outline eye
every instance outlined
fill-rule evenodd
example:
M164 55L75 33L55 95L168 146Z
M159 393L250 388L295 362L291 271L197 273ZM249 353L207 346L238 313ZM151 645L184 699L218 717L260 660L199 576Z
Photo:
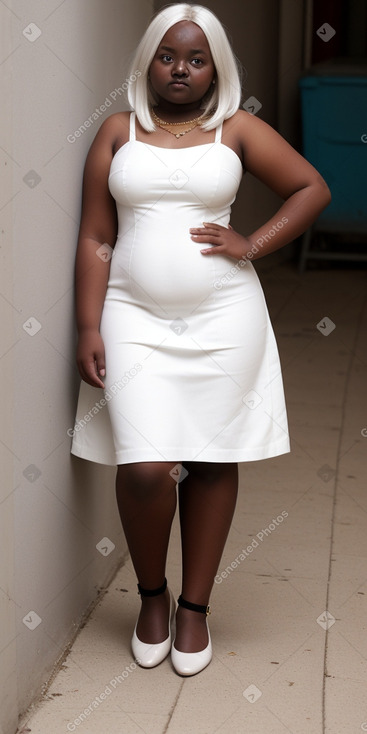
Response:
M202 59L198 58L196 58L191 61L195 64L193 65L200 65L204 63ZM199 63L194 63L194 62L198 62Z
M161 55L161 60L164 61L168 61L166 60L171 61L172 59L172 57L170 55L166 54L165 53L162 57Z

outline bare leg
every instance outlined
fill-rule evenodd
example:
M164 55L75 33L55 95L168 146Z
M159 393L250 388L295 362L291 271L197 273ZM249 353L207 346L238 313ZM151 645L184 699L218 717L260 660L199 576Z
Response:
M179 484L179 496L183 569L182 596L188 601L202 605L207 605L234 513L238 488L238 467L236 463L215 463L185 462L184 466L190 474ZM178 607L176 619L177 625L175 647L182 652L196 652L205 648L208 643L205 615Z
M145 462L119 465L116 480L116 496L122 524L138 581L143 588L154 589L161 586L165 577L166 558L171 527L176 508L176 480L171 477L169 472L175 466L175 462ZM167 638L169 607L169 594L167 589L164 594L150 598L143 598L137 629L138 638L143 642L155 644Z

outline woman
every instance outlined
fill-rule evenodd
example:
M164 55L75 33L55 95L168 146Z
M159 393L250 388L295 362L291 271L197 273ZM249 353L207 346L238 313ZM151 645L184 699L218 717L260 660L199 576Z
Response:
M142 603L131 646L140 666L155 667L170 653L175 671L183 676L198 673L211 661L212 649L207 620L209 598L235 508L238 483L238 461L254 461L289 452L290 448L279 356L262 289L251 261L278 249L301 235L330 201L330 193L319 173L268 125L239 108L241 95L239 69L223 28L215 16L202 6L179 3L162 9L151 22L136 52L128 96L133 112L114 113L101 126L88 153L84 172L82 213L76 260L76 301L79 338L76 357L82 381L72 452L89 460L117 465L116 492L120 515L137 578ZM276 215L248 236L235 232L229 224L231 208L244 170L249 171L285 200ZM177 482L182 542L182 592L178 600L175 641L170 640L175 604L165 578L166 557L172 520L175 515Z

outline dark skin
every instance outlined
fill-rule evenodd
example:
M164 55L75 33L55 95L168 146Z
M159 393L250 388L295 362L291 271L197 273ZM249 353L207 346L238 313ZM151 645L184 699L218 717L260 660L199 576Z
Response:
M202 257L224 254L238 261L250 251L253 243L271 228L273 222L285 217L289 220L251 259L255 260L286 245L305 231L330 201L330 193L326 184L315 169L266 123L240 109L223 124L222 143L232 149L246 169L282 198L284 202L277 213L257 230L246 236L215 223L203 223L203 227L191 229L187 236L203 244ZM102 125L93 142L86 160L83 183L83 204L76 260L76 304L78 333L77 362L82 379L92 386L104 388L105 362L104 346L99 330L110 265L95 254L104 242L113 248L116 241L118 225L115 202L108 190L107 181L113 155L129 139L129 112L121 112L110 116ZM232 519L237 495L237 463L212 464L184 462L189 474L179 487L183 566L183 596L193 603L207 604ZM122 465L118 467L116 485L118 506L137 577L143 587L154 588L161 585L165 572L165 562L170 529L176 506L175 483L169 475L172 463L147 463ZM207 39L199 26L190 21L181 21L170 28L161 41L149 68L150 83L158 96L157 115L167 121L176 122L189 120L201 114L204 97L217 76ZM167 638L168 592L158 597L143 599L137 631L140 640L154 644ZM176 648L190 653L202 649L208 644L204 615L179 608L177 614ZM197 127L179 139L159 128L150 134L136 121L137 140L160 147L179 148L214 142L215 132ZM149 553L145 552L149 537Z
M216 76L216 72L206 37L198 26L191 22L183 21L175 25L166 33L159 46L151 63L149 71L150 82L159 99L159 103L155 111L166 120L175 122L190 119L196 115L202 100Z

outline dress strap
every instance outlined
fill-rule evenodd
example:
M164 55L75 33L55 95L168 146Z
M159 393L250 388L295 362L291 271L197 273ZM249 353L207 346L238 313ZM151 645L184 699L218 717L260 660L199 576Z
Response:
M222 131L223 123L219 123L221 124L216 127L215 142L216 143L221 142L222 135Z
M130 113L130 122L129 141L131 141L136 140L135 123L135 113L134 111Z

